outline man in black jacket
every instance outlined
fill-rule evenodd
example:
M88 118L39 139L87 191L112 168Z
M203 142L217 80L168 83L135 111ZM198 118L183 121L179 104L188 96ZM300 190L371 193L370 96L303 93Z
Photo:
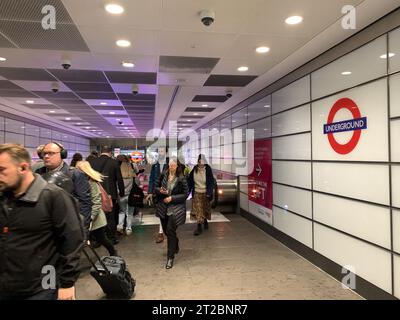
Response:
M54 299L65 300L75 299L75 290L74 285L79 275L78 265L84 237L79 216L71 196L55 185L47 183L40 175L32 173L30 164L31 160L29 154L23 147L13 144L1 144L0 149L0 292L0 299L23 299L46 300Z
M92 207L90 186L85 174L78 170L69 167L68 164L63 161L62 153L66 152L60 144L56 143L47 143L44 148L42 154L44 162L44 167L35 172L43 176L59 171L70 177L71 177L73 185L72 196L79 201L79 207L80 213L84 218L84 223L87 230L91 220L91 213Z
M108 238L112 240L114 244L117 244L116 233L119 215L117 204L118 198L118 194L121 198L125 196L124 195L125 189L119 164L117 160L111 158L112 152L112 148L103 145L100 157L93 159L89 160L90 163L93 169L99 172L106 177L103 181L102 185L106 192L112 197L113 205L113 210L111 214L106 214L108 227L107 230L107 234Z

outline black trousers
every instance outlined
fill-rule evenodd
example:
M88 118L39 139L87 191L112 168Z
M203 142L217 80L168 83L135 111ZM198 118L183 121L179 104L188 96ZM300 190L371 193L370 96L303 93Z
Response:
M116 240L116 233L118 221L119 208L117 199L112 199L113 207L112 212L108 213L105 213L107 220L107 226L106 233L109 239L112 241Z
M108 251L110 256L114 256L116 255L116 251L112 243L108 238L106 234L106 227L104 227L91 231L91 235L97 242L105 247Z
M162 226L163 230L167 237L167 241L168 249L167 254L168 258L174 258L174 256L178 247L179 240L177 237L177 227L176 222L174 216L167 216L166 214L165 218L160 219Z

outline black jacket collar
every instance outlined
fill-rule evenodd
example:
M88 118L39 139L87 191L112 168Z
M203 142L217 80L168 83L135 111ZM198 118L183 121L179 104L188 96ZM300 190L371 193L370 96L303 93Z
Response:
M34 203L38 201L41 193L46 186L47 186L47 182L38 174L34 174L35 178L35 179L28 188L24 195L20 198L17 200L21 201L30 202Z

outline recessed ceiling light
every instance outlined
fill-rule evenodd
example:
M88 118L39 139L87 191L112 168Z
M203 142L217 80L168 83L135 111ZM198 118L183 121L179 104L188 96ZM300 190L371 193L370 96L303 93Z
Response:
M114 115L116 113L114 112L109 112L110 115Z
M121 39L121 40L116 41L117 46L122 47L128 47L132 44L131 43L130 41Z
M86 129L90 129L90 127L85 127Z
M237 122L235 121L237 120L232 120L233 123Z
M7 60L6 58L2 57L0 57L0 62L3 62Z
M129 128L125 127L123 128L126 130Z
M110 136L106 136L106 138L110 138Z
M68 121L71 120L71 118L67 118L69 117L66 118L64 119Z
M55 111L53 110L48 111L51 113L55 113Z
M198 114L199 113L194 113L194 116L197 116Z
M384 54L379 57L382 59L387 59L387 54ZM395 53L389 53L389 58L393 58L391 57L395 56Z
M244 72L248 71L249 68L245 66L240 66L240 68L239 66L237 70L240 72Z
M191 120L189 119L186 121L191 122Z
M81 125L81 123L76 123L76 125Z
M26 100L26 103L29 104L34 104L34 101L32 100Z
M285 21L287 24L292 25L298 24L302 22L303 21L303 17L299 16L290 16L292 17L288 17Z
M270 105L266 105L263 107L268 108L270 107Z
M122 119L116 119L116 121L120 121Z
M123 61L122 64L123 67L129 68L133 68L135 66L134 63L125 61Z
M353 73L349 71L345 71L340 74L345 75L350 75Z
M105 10L110 13L113 14L120 14L124 12L124 8L121 6L117 4L109 4L105 6Z
M107 105L107 102L100 102L100 105Z
M207 104L203 104L202 107L208 107L208 105Z
M266 53L270 51L270 48L269 47L261 46L257 48L256 47L256 52L259 53Z

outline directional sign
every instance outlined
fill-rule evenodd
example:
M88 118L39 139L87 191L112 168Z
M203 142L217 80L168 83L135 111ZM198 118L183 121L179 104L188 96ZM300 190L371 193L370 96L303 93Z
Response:
M257 205L267 209L267 211L272 209L272 143L271 139L263 139L254 141L254 170L248 177L249 181L248 188L248 199L253 202Z
M257 163L257 167L256 171L258 174L259 177L262 172L262 168L261 168L259 163Z

